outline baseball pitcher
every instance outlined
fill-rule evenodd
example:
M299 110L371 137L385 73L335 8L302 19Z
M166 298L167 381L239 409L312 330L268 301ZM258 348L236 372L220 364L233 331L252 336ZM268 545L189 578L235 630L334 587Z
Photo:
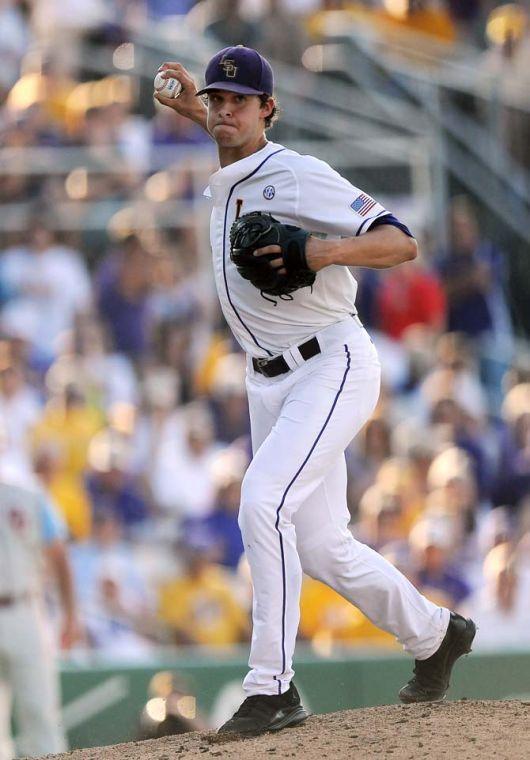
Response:
M374 345L356 314L355 301L357 286L348 266L385 268L401 264L416 257L417 244L406 226L368 194L354 186L324 162L268 141L265 133L277 114L271 65L257 51L241 46L222 49L207 65L204 88L198 91L188 72L176 61L160 66L163 77L180 81L178 98L155 92L156 99L203 126L217 143L220 167L211 177L206 194L212 199L211 243L216 284L224 316L248 357L247 382L254 456L243 481L239 521L253 582L253 631L248 673L243 684L248 698L220 731L252 735L300 723L307 717L294 684L292 662L299 619L299 598L303 572L329 585L358 608L379 627L394 634L415 660L414 676L399 694L405 703L444 699L454 661L470 649L475 632L474 623L430 602L391 564L352 536L348 528L344 450L372 414L379 396L380 366Z

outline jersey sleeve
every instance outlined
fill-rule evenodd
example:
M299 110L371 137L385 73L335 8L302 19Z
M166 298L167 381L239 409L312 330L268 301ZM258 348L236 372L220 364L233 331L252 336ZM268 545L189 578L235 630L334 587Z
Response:
M313 232L351 237L360 235L368 231L375 220L389 213L384 207L369 195L355 186L324 162L312 157L300 156L300 159L293 167L297 182L297 195L296 212L301 228Z
M66 540L67 536L67 531L66 526L59 514L55 506L48 497L43 494L40 498L41 506L41 530L43 543L46 545L50 544L57 540Z

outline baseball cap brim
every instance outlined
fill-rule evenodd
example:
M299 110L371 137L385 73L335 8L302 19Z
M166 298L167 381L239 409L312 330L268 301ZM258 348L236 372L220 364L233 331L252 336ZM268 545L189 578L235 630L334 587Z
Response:
M201 95L214 90L222 90L234 92L241 94L256 95L268 94L263 91L243 85L235 83L229 83L225 81L221 81L210 84L196 93L197 97Z

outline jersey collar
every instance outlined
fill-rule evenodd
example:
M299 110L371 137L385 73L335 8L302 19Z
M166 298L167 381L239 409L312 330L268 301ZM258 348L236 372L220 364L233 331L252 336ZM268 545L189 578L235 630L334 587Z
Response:
M222 187L233 184L251 172L269 155L284 146L271 142L267 142L263 148L248 156L225 167L221 168L211 175L209 182L209 188Z

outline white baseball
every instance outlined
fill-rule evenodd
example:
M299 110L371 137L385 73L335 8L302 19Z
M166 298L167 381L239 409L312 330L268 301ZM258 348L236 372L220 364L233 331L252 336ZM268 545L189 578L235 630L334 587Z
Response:
M163 78L162 72L158 72L154 80L154 88L157 93L167 98L177 98L182 91L182 86L179 80L172 78Z

